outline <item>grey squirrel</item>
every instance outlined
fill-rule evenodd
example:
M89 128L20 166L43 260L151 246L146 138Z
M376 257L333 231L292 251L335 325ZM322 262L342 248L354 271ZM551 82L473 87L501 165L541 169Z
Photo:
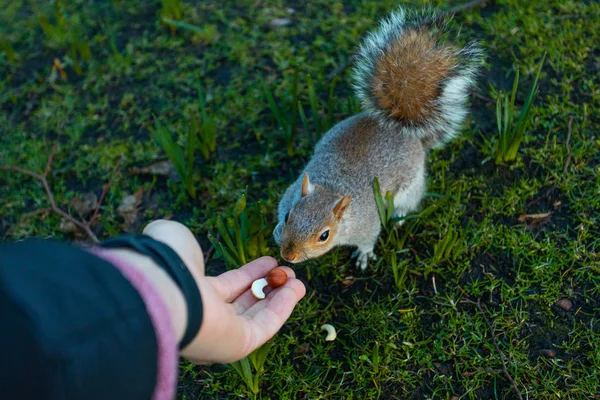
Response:
M479 44L472 42L461 48L440 39L449 31L447 22L439 22L431 12L418 13L400 8L381 22L379 29L367 35L362 42L353 72L355 91L365 110L336 124L317 143L313 156L297 180L289 186L278 206L278 222L273 236L280 247L282 258L293 264L321 256L336 246L354 246L358 265L365 271L369 259L376 259L373 250L382 229L373 193L373 178L378 177L383 195L388 191L394 193L395 217L401 217L418 208L426 188L426 157L430 149L440 147L457 136L468 112L466 105L469 88L474 85L476 75L484 56Z

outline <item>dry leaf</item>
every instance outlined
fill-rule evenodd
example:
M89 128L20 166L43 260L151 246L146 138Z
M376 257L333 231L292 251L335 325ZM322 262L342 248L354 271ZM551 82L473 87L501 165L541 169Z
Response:
M142 168L135 167L131 169L131 173L136 175L141 174L145 174L165 176L170 176L176 173L174 166L170 160L162 160L164 161L159 161Z
M88 192L81 196L73 197L70 201L70 205L80 217L84 217L92 211L97 207L98 201L97 196L92 192Z
M293 352L296 354L306 354L310 352L310 348L311 348L309 343L303 343Z
M452 369L448 364L444 363L442 363L434 362L434 365L437 370L442 374L447 375L451 375L452 373Z
M64 220L64 218L61 222L60 226L60 230L63 232L68 233L73 233L77 232L77 228L75 224L72 222L68 220Z
M549 218L551 215L551 213L541 213L539 214L531 214L521 215L518 220L523 223L538 223Z
M354 284L356 280L353 276L346 276L342 281L342 285L343 287L342 292L344 292L348 290L350 286Z
M128 194L124 195L117 209L118 214L124 219L123 228L126 230L133 224L136 222L138 213L142 198L143 191L140 187L134 194Z

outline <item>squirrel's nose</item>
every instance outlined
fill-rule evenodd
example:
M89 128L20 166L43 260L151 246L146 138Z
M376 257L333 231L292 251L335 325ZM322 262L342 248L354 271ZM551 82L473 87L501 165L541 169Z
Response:
M296 262L299 257L299 254L295 251L288 249L282 249L281 251L281 255L283 259L287 261L292 263Z

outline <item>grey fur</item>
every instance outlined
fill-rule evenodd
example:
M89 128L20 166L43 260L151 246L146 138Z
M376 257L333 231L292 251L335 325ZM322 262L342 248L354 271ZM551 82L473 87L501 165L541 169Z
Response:
M403 216L418 208L426 188L426 156L429 148L436 147L455 136L467 113L466 102L476 69L474 60L482 54L474 43L460 50L468 62L462 63L442 87L437 101L439 112L423 126L410 126L387 118L385 112L375 109L370 100L368 80L377 57L384 51L391 40L402 40L402 33L406 25L418 20L408 21L406 12L400 9L382 23L380 30L368 36L363 44L355 73L357 81L355 88L365 107L366 111L342 121L329 130L315 147L314 155L298 178L286 191L278 207L278 223L273 234L283 253L292 250L302 256L294 262L317 257L337 246L356 246L357 265L365 270L368 260L374 258L373 250L382 228L374 199L372 188L374 177L378 177L383 195L388 191L394 193L395 216ZM318 248L310 244L332 221L337 228L337 232L326 245ZM333 208L344 195L351 195L350 205L339 222L333 216ZM314 190L309 194L301 197L302 182L307 172ZM287 225L284 218L288 212L290 216Z
M278 212L279 222L275 230L275 239L282 248L292 245L299 246L320 231L331 217L333 206L346 194L352 195L350 204L341 221L336 235L332 239L332 246L357 246L358 263L365 270L368 256L372 257L374 247L381 230L381 226L374 199L372 188L374 176L379 178L383 196L388 191L395 193L395 204L397 215L403 215L417 208L425 189L425 150L420 140L394 131L390 124L381 124L379 119L367 113L362 113L345 120L334 126L316 146L314 155L300 176L286 191L279 205ZM301 198L301 188L305 173L309 173L310 181L315 187L314 192ZM357 160L353 145L360 146L366 134L367 128L370 139L361 158ZM306 249L300 249L304 254L303 259L312 258ZM283 220L289 211L291 216L287 225Z

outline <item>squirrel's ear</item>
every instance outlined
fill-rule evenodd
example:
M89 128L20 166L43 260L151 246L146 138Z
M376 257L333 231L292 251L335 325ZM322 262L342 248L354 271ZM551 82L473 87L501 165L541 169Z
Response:
M308 173L306 173L303 181L302 186L301 193L302 197L312 193L314 189L314 187L310 182Z
M341 220L350 203L351 197L350 195L347 195L340 199L333 209L333 212L337 219Z

